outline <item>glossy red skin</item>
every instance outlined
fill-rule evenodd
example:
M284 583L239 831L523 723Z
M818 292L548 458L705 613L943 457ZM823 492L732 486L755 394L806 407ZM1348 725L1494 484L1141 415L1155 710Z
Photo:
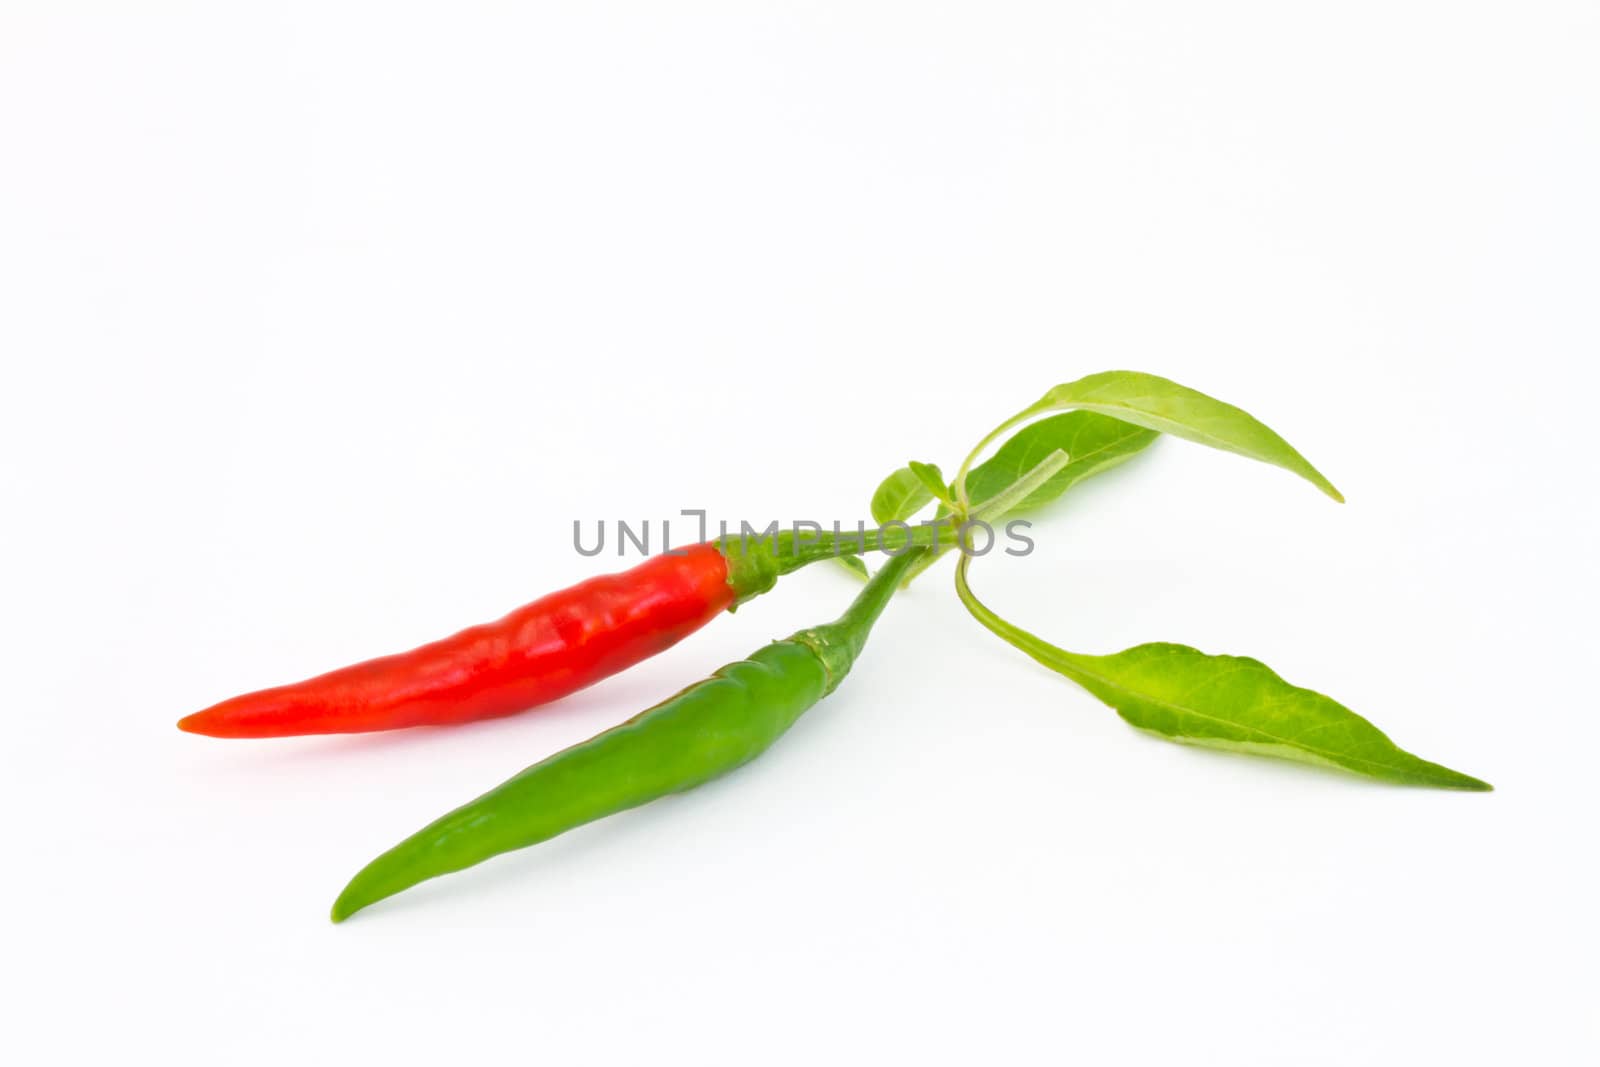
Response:
M183 730L217 737L248 738L374 731L425 725L453 724L509 715L572 693L668 648L710 621L734 602L726 558L714 545L700 544L652 558L625 572L593 578L535 601L492 623L477 626L408 652L359 663L301 682L238 696L184 718L177 724Z

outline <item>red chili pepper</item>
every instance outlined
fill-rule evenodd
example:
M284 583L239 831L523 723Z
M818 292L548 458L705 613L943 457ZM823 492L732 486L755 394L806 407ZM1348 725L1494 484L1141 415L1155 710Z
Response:
M230 739L373 731L424 725L452 724L507 715L562 697L669 648L731 606L772 586L778 567L747 556L731 557L715 544L701 544L652 558L626 572L594 578L530 603L499 620L407 652L356 664L302 682L241 695L186 717L177 724L189 732Z

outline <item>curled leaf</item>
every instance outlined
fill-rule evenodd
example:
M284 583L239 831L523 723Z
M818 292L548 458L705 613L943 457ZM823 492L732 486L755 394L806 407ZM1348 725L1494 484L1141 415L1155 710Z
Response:
M882 481L873 495L871 503L871 512L876 523L880 525L894 521L905 521L913 516L934 499L933 495L918 475L907 466L894 471Z
M933 498L947 502L951 500L949 489L942 473L936 465L911 460L907 467L931 494Z

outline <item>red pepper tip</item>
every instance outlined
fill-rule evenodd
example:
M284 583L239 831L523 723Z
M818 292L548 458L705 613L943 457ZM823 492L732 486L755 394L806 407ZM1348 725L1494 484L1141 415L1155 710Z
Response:
M231 735L225 730L219 728L220 724L216 721L216 717L210 714L210 708L181 718L176 725L182 731L194 734L216 737L226 737Z

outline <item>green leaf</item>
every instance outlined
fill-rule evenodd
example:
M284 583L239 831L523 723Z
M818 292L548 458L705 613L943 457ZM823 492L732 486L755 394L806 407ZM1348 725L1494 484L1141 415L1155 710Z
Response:
M1076 411L1046 417L1019 430L987 461L970 471L967 478L969 496L985 513L986 522L1001 518L983 505L995 499L1055 451L1066 452L1070 462L1005 513L1010 514L1034 509L1050 502L1084 479L1115 467L1146 448L1160 436L1156 432L1092 412ZM953 547L946 542L918 562L907 579L907 585ZM937 517L949 516L950 508L941 507Z
M1264 664L1251 658L1207 654L1183 645L1152 642L1104 657L1061 653L1050 666L1083 686L1135 727L1181 743L1277 757L1339 768L1390 782L1453 789L1484 791L1492 788L1486 783L1403 751L1372 723L1327 696L1288 683Z
M836 555L831 557L854 575L864 580L870 579L870 572L865 562L858 555Z
M988 460L971 471L967 477L968 498L979 504L997 495L1055 450L1067 452L1071 462L1013 509L1012 513L1035 508L1054 500L1079 481L1120 464L1147 447L1160 435L1154 431L1090 411L1074 411L1045 418L1018 431Z
M1071 408L1090 411L1284 468L1308 480L1337 502L1344 499L1337 489L1298 452L1274 431L1242 410L1159 376L1129 371L1113 371L1096 374L1052 388L1040 401L1005 422L981 442L957 475L958 487L964 487L971 460L990 442L1012 426L1047 412Z
M983 501L969 513L973 518L988 521L996 521L1036 494L1070 464L1070 457L1063 450L1057 449L1052 451L1031 468L994 495Z
M912 517L933 499L933 495L918 476L908 467L901 467L885 478L874 493L871 503L871 511L875 521L879 526L892 521L904 521Z
M912 461L906 466L931 494L933 498L947 502L951 501L949 489L942 473L936 465Z
M1039 662L1078 683L1136 727L1178 742L1277 757L1343 769L1388 782L1483 792L1489 784L1404 752L1370 722L1328 697L1288 683L1259 661L1240 657L1209 655L1180 644L1145 644L1108 656L1081 655L1059 648L997 616L974 596L965 578L970 558L962 557L957 568L957 591L964 604L983 625Z

